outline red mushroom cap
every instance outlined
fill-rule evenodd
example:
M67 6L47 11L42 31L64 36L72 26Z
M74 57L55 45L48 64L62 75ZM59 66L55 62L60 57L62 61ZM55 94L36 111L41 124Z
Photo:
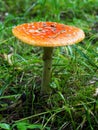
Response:
M76 27L66 25L54 22L35 22L31 23L27 23L20 25L17 26L12 29L13 34L19 39L24 42L28 44L36 46L49 47L63 46L68 45L74 44L79 42L83 40L85 36L84 32L80 29Z

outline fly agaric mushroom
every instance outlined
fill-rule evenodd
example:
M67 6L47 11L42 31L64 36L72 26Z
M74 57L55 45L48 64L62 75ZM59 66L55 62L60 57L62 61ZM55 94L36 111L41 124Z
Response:
M50 94L51 92L49 85L50 81L51 74L52 60L53 48L59 46L64 46L74 44L79 42L83 40L85 36L84 32L80 29L76 27L66 25L54 22L34 22L32 23L27 23L20 25L17 26L12 29L12 31L14 35L15 36L23 42L34 46L38 46L43 47L44 52L43 57L43 63L44 61L43 70L42 80L41 89L41 93L44 94Z

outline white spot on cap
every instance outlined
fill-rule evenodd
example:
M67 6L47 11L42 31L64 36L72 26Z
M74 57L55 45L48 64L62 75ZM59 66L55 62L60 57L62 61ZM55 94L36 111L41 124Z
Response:
M68 38L69 37L73 36L71 34L67 34Z
M73 31L73 35L76 35L78 33L74 32Z
M28 30L28 32L35 32L35 30L30 30L32 29Z
M36 33L34 32L38 33L40 31L31 29L27 31L31 32L29 33Z

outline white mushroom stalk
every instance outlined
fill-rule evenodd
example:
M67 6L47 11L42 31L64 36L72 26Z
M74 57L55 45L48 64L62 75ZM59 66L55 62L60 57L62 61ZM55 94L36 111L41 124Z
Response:
M44 94L42 93L47 94L51 94L51 92L52 92L49 84L50 84L51 77L52 63L52 62L53 48L51 47L44 47L43 60L43 70L42 79L41 90L41 94Z

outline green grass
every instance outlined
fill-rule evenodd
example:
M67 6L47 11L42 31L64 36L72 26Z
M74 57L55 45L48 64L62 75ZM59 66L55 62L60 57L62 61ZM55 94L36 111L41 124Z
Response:
M84 0L80 2L79 0L35 0L31 1L27 0L14 0L14 2L11 0L0 0L0 128L6 130L18 129L19 130L35 129L44 130L85 130L98 130L98 97L93 96L97 87L98 89L98 0ZM53 59L52 77L50 85L53 89L53 94L47 98L43 96L41 98L40 94L42 66L42 48L30 46L24 44L15 38L12 34L12 28L17 25L22 23L31 22L35 21L54 21L70 25L76 26L84 30L86 37L82 42L76 45L55 48L54 52Z

